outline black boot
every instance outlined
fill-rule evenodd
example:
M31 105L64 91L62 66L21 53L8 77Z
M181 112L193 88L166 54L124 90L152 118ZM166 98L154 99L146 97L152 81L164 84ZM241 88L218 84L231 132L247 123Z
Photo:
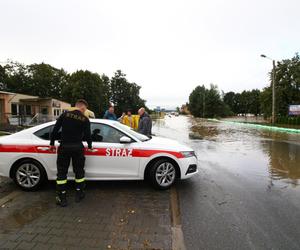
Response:
M76 183L76 189L75 198L75 202L77 202L77 203L84 199L85 197L85 182L80 182L82 183Z
M56 198L56 204L62 207L66 207L67 206L67 202L66 191L57 191Z

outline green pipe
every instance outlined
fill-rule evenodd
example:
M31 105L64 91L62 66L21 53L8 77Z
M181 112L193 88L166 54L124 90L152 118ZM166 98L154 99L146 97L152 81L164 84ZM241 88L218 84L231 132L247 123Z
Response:
M208 121L221 122L229 123L234 124L240 124L245 125L251 127L264 129L268 129L274 131L282 132L295 133L300 133L300 129L287 128L281 127L272 126L264 125L259 124L247 123L232 121L221 121L217 119L207 119Z

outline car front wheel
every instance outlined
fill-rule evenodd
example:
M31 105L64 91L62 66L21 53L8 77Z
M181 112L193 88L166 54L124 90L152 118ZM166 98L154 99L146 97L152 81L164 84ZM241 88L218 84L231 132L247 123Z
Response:
M36 161L30 159L26 159L18 163L14 166L13 173L13 179L16 184L21 188L24 190L29 191L37 190L42 184L45 180L46 178L46 174L44 169L40 163Z
M160 189L162 190L167 189L175 182L176 176L176 168L173 162L167 159L163 159L156 161L151 168L150 172L149 173L149 178L152 184L155 188Z

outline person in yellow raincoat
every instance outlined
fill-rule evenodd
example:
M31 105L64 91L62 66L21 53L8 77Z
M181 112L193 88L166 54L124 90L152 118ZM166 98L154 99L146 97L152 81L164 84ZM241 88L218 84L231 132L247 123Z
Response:
M132 111L130 110L128 110L126 115L123 117L122 122L123 124L128 126L135 130L137 130L138 127L139 117L138 115L132 115Z

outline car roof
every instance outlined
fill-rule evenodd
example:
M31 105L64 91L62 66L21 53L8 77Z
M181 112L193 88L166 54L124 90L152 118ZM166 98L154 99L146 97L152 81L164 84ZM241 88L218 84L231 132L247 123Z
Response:
M107 124L112 125L116 123L117 122L119 121L108 120L106 119L89 119L91 123L92 122ZM55 124L56 121L49 121L51 122L47 122L33 127L34 128L41 128L49 126Z
M14 134L10 135L10 137L13 137L18 136L18 137L22 136L26 136L36 132L36 131L40 131L39 130L55 124L56 121L52 121L48 122L31 127L18 132ZM90 122L102 123L104 124L113 125L118 121L114 121L105 119L90 119Z

